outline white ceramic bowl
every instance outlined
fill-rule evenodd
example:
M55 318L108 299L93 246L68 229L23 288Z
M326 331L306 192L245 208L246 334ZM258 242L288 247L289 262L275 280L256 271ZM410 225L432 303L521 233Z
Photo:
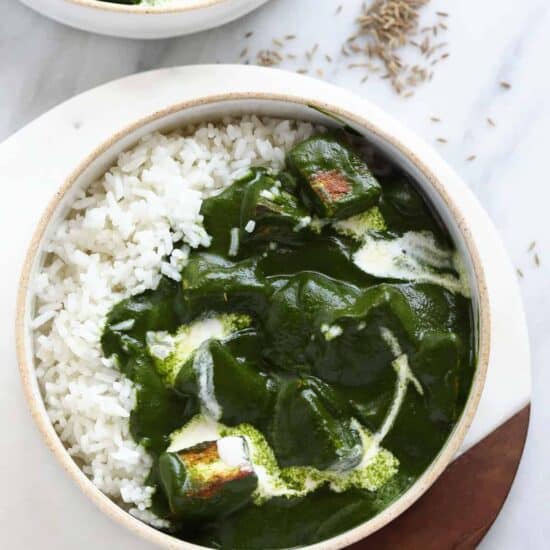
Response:
M438 477L456 454L473 419L485 381L490 347L490 313L484 274L474 239L469 229L467 220L447 189L457 185L457 177L432 149L376 107L336 87L307 78L272 69L246 68L239 66L182 67L182 75L194 77L189 86L183 86L181 101L155 112L114 133L108 140L97 145L66 180L49 205L39 224L29 249L20 284L17 312L17 352L24 389L34 417L48 445L66 470L82 489L104 512L140 535L164 548L184 550L198 547L164 534L142 523L122 510L92 484L70 457L49 421L35 376L30 324L33 308L32 281L42 265L44 244L61 218L66 214L78 190L90 184L110 166L120 152L130 147L142 136L155 130L168 130L194 121L215 119L232 114L252 113L309 120L327 125L335 124L334 116L362 134L411 174L446 224L457 246L464 256L472 289L477 338L477 369L465 410L443 449L428 469L405 494L374 518L336 537L307 548L332 549L342 548L365 537L384 526L414 503Z
M70 26L95 33L137 39L158 39L188 34L220 26L244 15L266 2L268 0L176 0L161 2L156 6L146 5L131 5L115 4L98 0L20 0L25 4L44 15Z

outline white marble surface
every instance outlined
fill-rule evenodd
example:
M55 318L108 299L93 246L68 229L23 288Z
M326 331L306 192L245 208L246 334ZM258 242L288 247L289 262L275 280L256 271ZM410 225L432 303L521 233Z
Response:
M0 40L0 139L50 107L83 90L116 77L151 68L199 62L235 62L249 41L251 51L270 46L272 38L292 33L298 36L289 51L302 52L317 42L321 44L311 67L323 69L326 79L355 90L389 110L428 141L443 136L450 142L437 148L471 186L497 224L515 264L524 271L522 286L531 334L534 376L533 420L525 457L509 501L483 545L487 548L546 548L550 532L547 518L550 475L545 467L550 449L546 436L550 412L543 395L550 379L543 360L545 351L550 351L548 340L550 293L544 283L548 280L550 255L546 199L550 196L545 180L545 148L550 127L550 78L544 73L550 44L550 7L546 0L525 0L521 3L493 0L461 0L460 4L434 0L433 5L449 12L449 60L439 68L432 82L407 101L393 95L386 82L372 78L360 85L361 73L346 69L348 59L338 58L339 44L353 29L353 18L360 1L345 0L343 12L335 19L334 11L339 2L326 0L275 0L241 21L211 32L180 39L145 43L97 37L68 29L37 16L13 0L0 0L0 18L3 34ZM50 495L22 492L11 495L0 504L0 538L10 549L95 547L104 540L112 548L149 548L119 528L114 529L84 498L78 503L89 508L89 524L71 523L64 494L78 492L69 480L58 475L58 467L44 448L35 449L38 468L30 472L26 487L46 475L59 478L59 492ZM0 422L19 422L21 438L31 428L30 416L7 417L10 412L24 408L15 373L9 376L0 401ZM12 509L28 509L29 517L39 524L34 529L20 530L18 539L9 527ZM542 264L538 269L527 246L535 239ZM497 85L504 78L513 84L511 91L505 91ZM243 35L252 28L257 32L246 42ZM431 114L443 119L439 125L429 121ZM493 128L485 122L490 115L498 125ZM322 59L326 53L335 59L331 65ZM475 152L477 160L466 163L465 158ZM303 67L302 62L288 68Z

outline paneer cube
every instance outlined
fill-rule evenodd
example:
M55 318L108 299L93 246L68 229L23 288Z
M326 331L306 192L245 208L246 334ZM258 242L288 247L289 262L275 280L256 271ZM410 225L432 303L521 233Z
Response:
M249 502L257 486L257 478L249 454L248 445L243 437L231 436L212 441L207 441L181 451L164 453L159 460L159 473L161 485L167 498L170 510L175 518L183 520L192 520L198 518L219 518L234 512Z
M333 137L320 135L311 138L293 148L288 155L288 164L291 171L298 179L303 199L321 218L342 219L361 212L377 204L381 191L380 185L371 173L366 164L357 154L343 145Z

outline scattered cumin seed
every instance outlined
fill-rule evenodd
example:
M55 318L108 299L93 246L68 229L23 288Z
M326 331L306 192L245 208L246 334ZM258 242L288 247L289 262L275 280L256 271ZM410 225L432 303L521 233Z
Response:
M539 267L541 264L540 258L538 254L536 252L534 255L534 260L537 267Z
M440 11L438 11L437 10L436 15L443 17L449 17L449 13Z
M436 122L437 123L441 122L441 119L437 117L433 116L431 116L430 119L432 122Z
M495 127L496 125L496 124L492 118L488 117L487 116L487 121L490 126Z
M470 156L466 158L467 159L465 160L470 162L476 159L478 157L475 154L474 155L470 155Z
M523 271L519 268L516 269L517 274L519 277L520 278L524 278L524 276Z
M343 6L341 3L336 9L335 14L337 15L341 13L343 8Z
M363 84L368 80L368 75L366 75L361 79L360 83Z
M285 36L285 39L291 41L289 40L294 40L296 37L296 35L292 34L290 34Z
M326 62L332 63L332 57L330 55L326 54L325 57L325 59L328 61Z
M239 56L239 58L243 58L247 55L248 51L248 47L245 47L241 52Z
M282 47L284 43L279 40L274 38L273 40L272 38L272 42L275 46L279 47Z
M439 138L436 139L437 142L442 143L448 143L448 140L444 138L439 137Z
M296 72L300 74L307 74L308 72L308 70L306 69L298 69Z
M500 84L500 86L504 89L508 90L512 87L510 83L506 81L501 81Z
M273 50L265 49L259 51L256 57L257 64L263 66L272 66L280 64L283 58L279 53Z
M254 31L250 31L245 34L245 38L250 38L254 33Z
M532 241L529 246L528 248L528 252L531 252L536 246L536 241Z
M441 55L441 59L445 59L449 57L450 55L450 53L445 53Z

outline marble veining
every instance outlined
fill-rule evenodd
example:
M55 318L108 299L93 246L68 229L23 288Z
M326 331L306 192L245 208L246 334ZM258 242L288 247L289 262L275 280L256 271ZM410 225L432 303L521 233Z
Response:
M0 0L0 140L48 109L78 93L115 78L149 69L194 63L241 62L263 48L272 48L272 39L297 34L286 51L296 53L298 60L286 60L281 67L295 70L306 66L315 77L319 68L325 79L343 86L381 105L438 149L441 154L467 182L494 220L516 267L524 274L521 283L531 337L533 365L533 399L532 424L524 458L508 503L481 547L502 550L549 548L550 528L547 520L550 479L547 467L550 445L547 435L550 415L547 396L550 380L546 359L550 353L550 229L548 215L550 192L547 166L550 125L550 77L547 70L550 47L550 3L546 0L525 0L521 2L494 0L432 1L432 8L450 12L446 37L450 58L438 65L433 81L418 88L413 98L404 99L393 93L388 83L372 75L362 84L363 71L347 68L351 61L340 53L341 42L354 31L360 0L273 0L245 18L215 30L186 37L150 42L99 37L65 27L41 17L14 0ZM145 549L151 546L110 523L84 498L78 502L88 508L88 524L72 523L63 498L23 491L0 503L0 527L12 550L35 548L39 535L42 548L93 548L106 539L112 548ZM0 419L11 419L17 409L21 435L33 429L20 395L15 369L11 365L0 402ZM59 479L59 493L78 492L72 481L58 472L58 465L50 460L44 447L35 456L37 468L29 473L29 482L51 475ZM24 530L22 520L11 522L10 517L35 519L46 508L49 523ZM94 113L77 113L70 122L77 132ZM310 65L304 65L304 52L318 42L319 49ZM0 351L3 355L13 344L1 340ZM498 84L506 80L513 86L507 91ZM334 13L340 2L344 8L338 16ZM431 122L430 116L440 117L441 123ZM531 241L537 241L534 250L528 251ZM246 46L250 50L242 57L238 56ZM487 116L496 122L494 127L488 123ZM154 88L139 92L154 94ZM442 136L448 143L436 142ZM535 251L541 263L536 264Z

